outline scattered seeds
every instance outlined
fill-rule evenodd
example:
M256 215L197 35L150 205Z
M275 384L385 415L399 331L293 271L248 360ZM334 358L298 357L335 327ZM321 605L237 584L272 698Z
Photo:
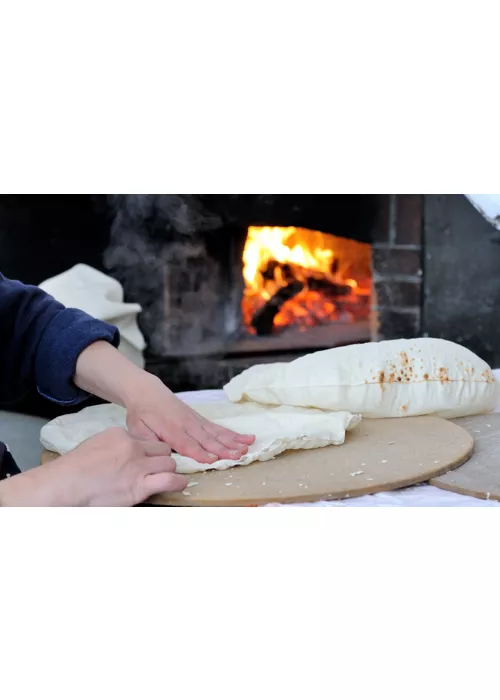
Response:
M387 460L382 460L381 462L382 464L386 464L387 462Z
M187 485L188 488L191 487L197 486L200 483L196 481L189 481Z
M192 494L189 491L185 490L181 493L183 493L183 495L188 496Z
M232 484L232 482L227 482L229 483L225 483L225 486L231 486Z
M352 477L362 475L364 472L360 470L355 472L354 472L350 474Z

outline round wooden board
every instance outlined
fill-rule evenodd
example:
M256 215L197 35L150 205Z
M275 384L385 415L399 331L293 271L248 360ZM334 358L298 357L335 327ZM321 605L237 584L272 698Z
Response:
M343 445L311 450L290 451L268 462L256 462L244 467L236 467L223 471L214 470L188 475L190 485L183 494L159 494L148 501L156 505L181 506L238 506L261 505L275 502L294 503L341 499L391 490L423 482L457 467L468 459L473 449L473 438L464 429L450 422L433 417L363 420L360 425L346 434L346 441ZM57 455L45 452L41 463L45 463Z
M475 444L471 459L458 469L440 476L431 480L431 484L442 489L487 500L495 500L500 501L500 414L490 414L459 419L452 421L466 430L473 436Z

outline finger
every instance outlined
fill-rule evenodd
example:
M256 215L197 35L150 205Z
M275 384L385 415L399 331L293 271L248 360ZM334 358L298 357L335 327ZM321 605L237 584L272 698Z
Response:
M144 441L141 446L143 450L145 455L149 457L153 457L170 456L172 452L170 445L167 442L159 441Z
M169 445L174 450L180 454L190 456L183 451L182 445L185 441L184 438L188 437L182 425L167 425L156 415L149 417L148 422L149 428L155 436L156 440Z
M185 432L183 432L171 440L172 447L181 455L189 457L202 464L212 464L218 460L218 455L205 450L199 442Z
M133 423L128 424L128 430L131 436L143 440L154 441L158 441L159 439L153 430L152 430L142 421L140 420Z
M215 454L221 459L229 459L238 460L248 448L242 445L233 450L229 449L208 433L204 429L200 424L191 425L187 430L188 434L194 439L209 453Z
M174 493L183 491L186 487L188 482L187 478L183 475L170 473L159 473L145 476L143 481L143 485L142 489L143 493L143 501L156 494L164 492Z
M179 426L176 431L170 430L167 432L163 426L152 424L159 438L169 443L174 450L181 455L189 457L202 464L211 464L215 462L220 458L217 452L213 452L204 449L200 442L187 433L185 429ZM205 432L201 431L202 436L206 436Z
M151 456L139 462L140 468L144 476L164 472L174 473L176 469L176 464L173 458L166 456Z
M217 440L206 433L206 437L202 438L200 441L201 446L208 452L215 454L222 459L233 459L238 460L248 451L248 447L241 445L235 449L230 449Z
M236 439L232 435L229 431L229 433L224 432L222 428L214 424L209 423L207 424L202 424L205 431L220 443L230 450L247 450L247 446L242 443L238 443Z
M240 434L211 422L207 421L203 423L204 429L219 440L222 444L231 449L238 449L243 445L248 446L254 443L255 439L255 436L250 434Z

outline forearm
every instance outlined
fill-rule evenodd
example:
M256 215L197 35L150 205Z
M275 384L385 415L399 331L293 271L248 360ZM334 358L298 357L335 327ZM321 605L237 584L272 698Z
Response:
M0 507L23 507L58 506L72 505L67 496L68 488L62 487L57 477L49 466L35 468L1 481L0 486Z
M144 391L145 384L156 384L160 380L137 367L109 344L99 341L92 344L81 353L77 361L74 382L76 386L85 391L105 400L125 407L129 406L140 393Z
M117 329L76 309L67 309L40 289L7 279L0 274L0 327L1 331L0 356L0 402L17 400L34 388L46 398L62 405L71 405L84 399L86 395L75 387L73 380L77 359L88 346L99 340L104 340L112 344L119 345L119 334Z

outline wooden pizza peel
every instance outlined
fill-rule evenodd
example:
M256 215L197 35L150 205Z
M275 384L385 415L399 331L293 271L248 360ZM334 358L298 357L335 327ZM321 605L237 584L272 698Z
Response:
M413 418L366 420L347 434L344 445L311 450L289 451L267 462L256 462L244 467L236 467L223 471L212 470L188 476L189 485L182 494L159 494L148 501L156 505L181 506L237 506L264 505L270 503L295 503L342 499L396 489L427 481L461 465L469 458L473 449L473 438L463 427L436 417L417 417ZM43 450L42 465L58 456Z
M474 439L474 450L470 460L456 470L432 479L430 483L434 486L458 493L488 500L488 499L500 501L500 413L456 419L452 422L467 430Z

